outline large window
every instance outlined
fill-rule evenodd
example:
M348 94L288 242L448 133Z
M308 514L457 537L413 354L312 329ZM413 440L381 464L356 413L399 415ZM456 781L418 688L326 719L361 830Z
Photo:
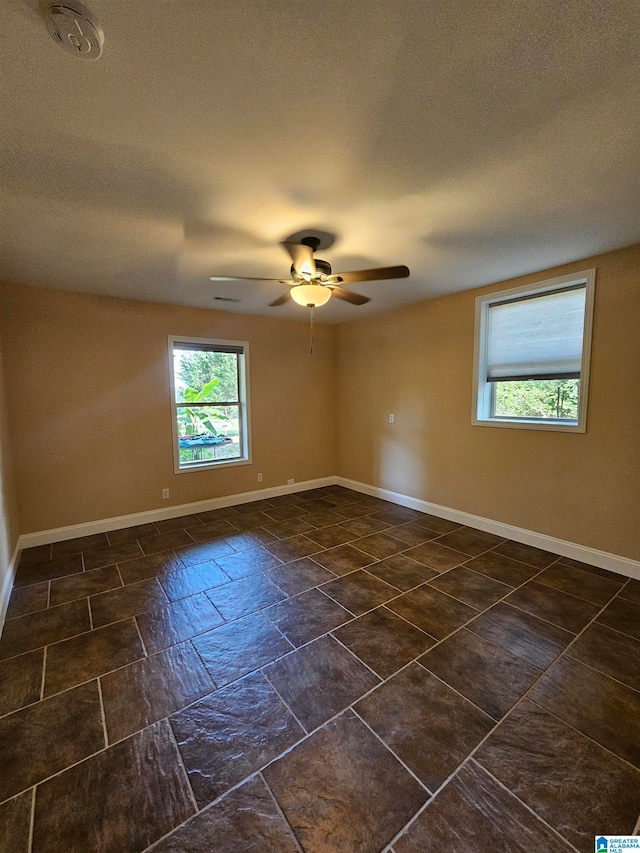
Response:
M169 340L169 352L171 367L172 405L175 465L176 472L207 467L235 464L249 461L247 365L247 343L171 336Z
M595 270L483 296L476 298L476 319L473 424L585 432Z

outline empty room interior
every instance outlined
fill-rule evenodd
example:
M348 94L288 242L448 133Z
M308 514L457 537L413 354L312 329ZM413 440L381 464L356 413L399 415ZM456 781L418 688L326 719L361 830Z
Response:
M640 843L640 10L637 0L437 3L433 0L85 0L7 0L2 26L2 199L0 281L0 853L423 853L428 850L588 853L632 849Z

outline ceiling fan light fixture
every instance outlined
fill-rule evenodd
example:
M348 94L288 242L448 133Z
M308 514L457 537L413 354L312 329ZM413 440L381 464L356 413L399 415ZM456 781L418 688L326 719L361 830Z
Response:
M306 284L297 285L291 288L290 293L293 300L300 305L306 307L318 307L327 303L331 297L331 290L327 287L317 284L310 283Z

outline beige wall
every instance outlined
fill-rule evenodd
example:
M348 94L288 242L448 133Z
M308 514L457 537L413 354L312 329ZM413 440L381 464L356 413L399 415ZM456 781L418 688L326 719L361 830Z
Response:
M18 516L14 484L13 469L11 459L4 381L2 343L0 337L0 627L8 599L7 590L10 583L9 572L11 558L15 549L19 533L18 524Z
M336 467L334 398L335 380L335 328L317 326L315 354L309 355L309 330L306 316L299 322L5 285L0 288L0 329L5 349L5 372L13 456L22 534L284 484L289 477L301 481L333 475ZM249 341L253 464L222 469L173 474L167 338L169 334ZM170 501L161 500L161 488L170 488ZM257 472L264 474L262 487L257 484Z
M640 245L499 284L421 303L382 316L341 325L338 331L338 410L340 414L338 474L431 502L634 559L640 558ZM597 278L587 432L582 434L471 426L471 408L475 297L479 294L566 274L596 266ZM387 423L390 412L395 413L395 425Z

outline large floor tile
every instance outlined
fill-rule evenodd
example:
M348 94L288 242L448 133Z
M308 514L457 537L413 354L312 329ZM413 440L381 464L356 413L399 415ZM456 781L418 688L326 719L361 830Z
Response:
M418 561L412 559L405 554L397 554L367 567L367 571L402 591L407 591L438 576L439 572L426 566Z
M267 680L259 673L253 673L171 716L171 724L198 804L201 808L275 758L303 736L303 731Z
M569 593L600 606L605 604L620 590L624 581L621 575L619 580L606 577L601 577L590 572L586 572L581 569L557 563L544 571L535 579L540 583L558 590Z
M194 638L193 642L215 684L219 687L269 663L292 650L292 644L260 613L227 624Z
M110 743L114 743L171 714L214 690L214 686L208 673L190 642L186 642L138 661L104 676L101 682L107 732Z
M384 559L405 550L407 546L406 542L396 538L385 532L378 532L354 541L352 546L378 560Z
M55 839L55 850L67 853L126 853L138 853L188 818L195 810L168 723L164 720L94 756L39 786L36 799L33 841L33 853L52 853L52 839Z
M468 555L440 544L436 541L430 541L410 549L405 552L407 556L422 563L427 566L440 572L448 570L468 560Z
M280 565L281 561L262 546L258 546L224 557L217 558L216 562L232 580L236 580L247 575L264 572Z
M455 550L460 551L470 556L476 556L494 547L502 542L502 538L494 535L466 527L462 527L437 539L439 543Z
M272 541L285 539L307 533L316 529L315 526L307 521L308 513L303 516L279 521L268 520L264 529L273 537Z
M382 678L388 677L434 645L435 639L417 628L384 607L380 607L333 631L336 637Z
M428 586L422 586L404 594L388 603L389 608L419 628L437 639L442 639L478 614L478 611Z
M0 801L8 798L96 752L105 747L98 684L94 681L25 708L0 719L0 765L2 769L0 776Z
M511 587L479 573L472 571L462 565L442 574L430 581L429 585L449 595L478 610L483 610L491 606L511 591Z
M44 649L39 649L16 657L0 662L0 716L7 714L39 700L42 683Z
M314 554L322 550L322 546L302 534L288 538L267 543L266 547L271 553L283 562L287 562L291 561Z
M226 620L233 620L269 606L283 600L286 596L279 587L272 583L265 574L261 573L248 576L219 587L207 590L207 596Z
M572 657L628 685L636 690L640 691L640 641L599 623L595 622L574 642L568 653Z
M640 769L640 693L581 663L566 656L551 667L530 693L532 699L581 732Z
M23 549L21 553L20 552L19 566L32 565L32 564L50 560L52 556L52 544L46 544Z
M177 549L191 544L195 539L185 530L176 530L165 533L160 533L138 540L138 543L143 553L148 555L164 551ZM228 532L232 532L231 526L227 524ZM205 538L213 538L213 533ZM201 524L200 529L206 526Z
M640 605L640 580L631 579L626 582L620 593L620 597L630 600Z
M329 549L313 555L313 560L328 569L336 575L342 575L360 568L367 566L376 561L376 558L364 553L351 545L347 544Z
M137 542L137 541L111 546L106 546L95 550L84 552L83 557L85 570L89 570L126 561L141 556L143 552Z
M352 614L317 589L311 589L296 596L285 600L264 611L267 618L272 621L294 646L300 646L326 633L353 618Z
M539 669L546 669L573 639L574 635L559 627L543 621L532 615L503 603L499 603L478 617L468 626L470 630L527 661Z
M577 634L592 620L599 610L599 606L534 580L523 585L508 596L505 602L509 604Z
M6 619L16 618L22 616L44 609L48 606L49 592L49 581L13 589L7 610Z
M107 534L109 545L116 546L150 536L160 531L158 524L164 524L165 522L149 523L120 529L108 532Z
M535 567L518 561L492 550L484 553L466 562L466 567L513 587L517 587L539 573L539 569Z
M167 551L159 553L140 557L119 564L118 568L124 584L136 583L144 579L159 577L169 572L181 570L185 567L174 551Z
M5 853L30 853L30 827L33 792L30 790L0 805L0 849Z
M307 731L311 731L354 702L378 684L380 680L349 651L330 636L325 636L284 657L265 668L264 673Z
M204 523L200 517L196 514L192 514L161 520L154 523L155 530L150 530L145 534L140 533L136 538L140 539L146 536L150 536L156 533L167 533L183 529L187 530L191 528L196 527Z
M365 721L433 793L489 732L495 724L492 719L418 664L411 664L355 705L355 710Z
M137 615L136 621L148 653L152 654L213 629L223 624L224 620L204 593L199 593L152 611Z
M400 594L399 590L364 570L360 570L348 574L323 585L322 591L331 597L344 607L356 615L359 615L380 605Z
M387 529L386 532L393 537L405 543L406 548L413 547L424 543L430 540L437 538L438 534L422 525L419 521L410 521Z
M340 525L332 525L313 529L305 536L324 548L331 548L348 542L357 538L354 534L350 532Z
M505 785L582 853L593 853L594 836L604 834L632 834L637 818L640 799L640 773L600 746L535 704L525 701L509 715L476 753L476 760Z
M76 554L33 563L21 561L16 572L14 587L16 588L78 573L83 571L83 563L81 554Z
M163 534L168 537L173 536L177 537L175 543L172 547L179 547L184 544L190 544L186 541L178 542L177 538L182 532L187 533L191 541L202 542L207 542L227 537L236 533L236 527L226 519L220 519L210 522L197 524L184 531L176 531L172 533ZM141 543L143 547L145 543Z
M496 552L516 560L526 563L539 569L543 569L555 562L559 556L528 545L508 540L494 548Z
M264 775L305 853L331 853L353 851L360 853L379 853L428 798L427 793L367 728L348 710L264 770Z
M126 619L49 646L47 652L44 691L45 697L60 692L76 685L92 679L144 657L144 651L133 619Z
M87 600L83 599L7 621L0 640L0 660L24 653L90 630L90 624Z
M389 523L374 518L370 516L362 516L343 521L340 526L353 536L350 538L362 538L372 534L377 533L390 527Z
M640 640L640 605L621 597L617 597L607 606L597 619L597 622L606 625L611 628Z
M430 850L453 851L457 853L495 853L498 849L515 853L530 853L535 850L552 850L558 853L571 853L572 848L565 844L539 819L493 779L472 759L447 785L428 806L394 845L395 853L425 853Z
M204 591L229 583L230 579L214 560L210 560L173 572L165 573L160 577L159 581L169 600L173 602Z
M123 586L116 566L112 565L51 581L50 602L51 607L118 587Z
M311 559L306 557L298 560L278 566L267 571L265 575L289 596L293 596L334 578L333 573L316 563Z
M526 691L540 675L540 671L522 659L463 628L452 635L420 658L419 663L435 674L495 719L500 719Z
M52 554L53 558L75 554L78 554L84 551L89 551L110 545L109 544L106 533L98 533L64 541L53 543L52 548Z
M198 543L177 549L176 554L185 566L191 566L210 561L230 555L236 552L232 545L224 539L211 541L202 543Z
M259 775L250 779L177 829L153 848L153 853L300 853L290 828L280 813L269 790Z
M386 504L373 514L373 518L388 522L393 525L397 525L412 521L421 521L424 515L420 511L401 506L388 502L383 502Z
M168 598L156 578L150 578L124 587L93 596L89 598L94 628L103 626L162 606L168 603Z

